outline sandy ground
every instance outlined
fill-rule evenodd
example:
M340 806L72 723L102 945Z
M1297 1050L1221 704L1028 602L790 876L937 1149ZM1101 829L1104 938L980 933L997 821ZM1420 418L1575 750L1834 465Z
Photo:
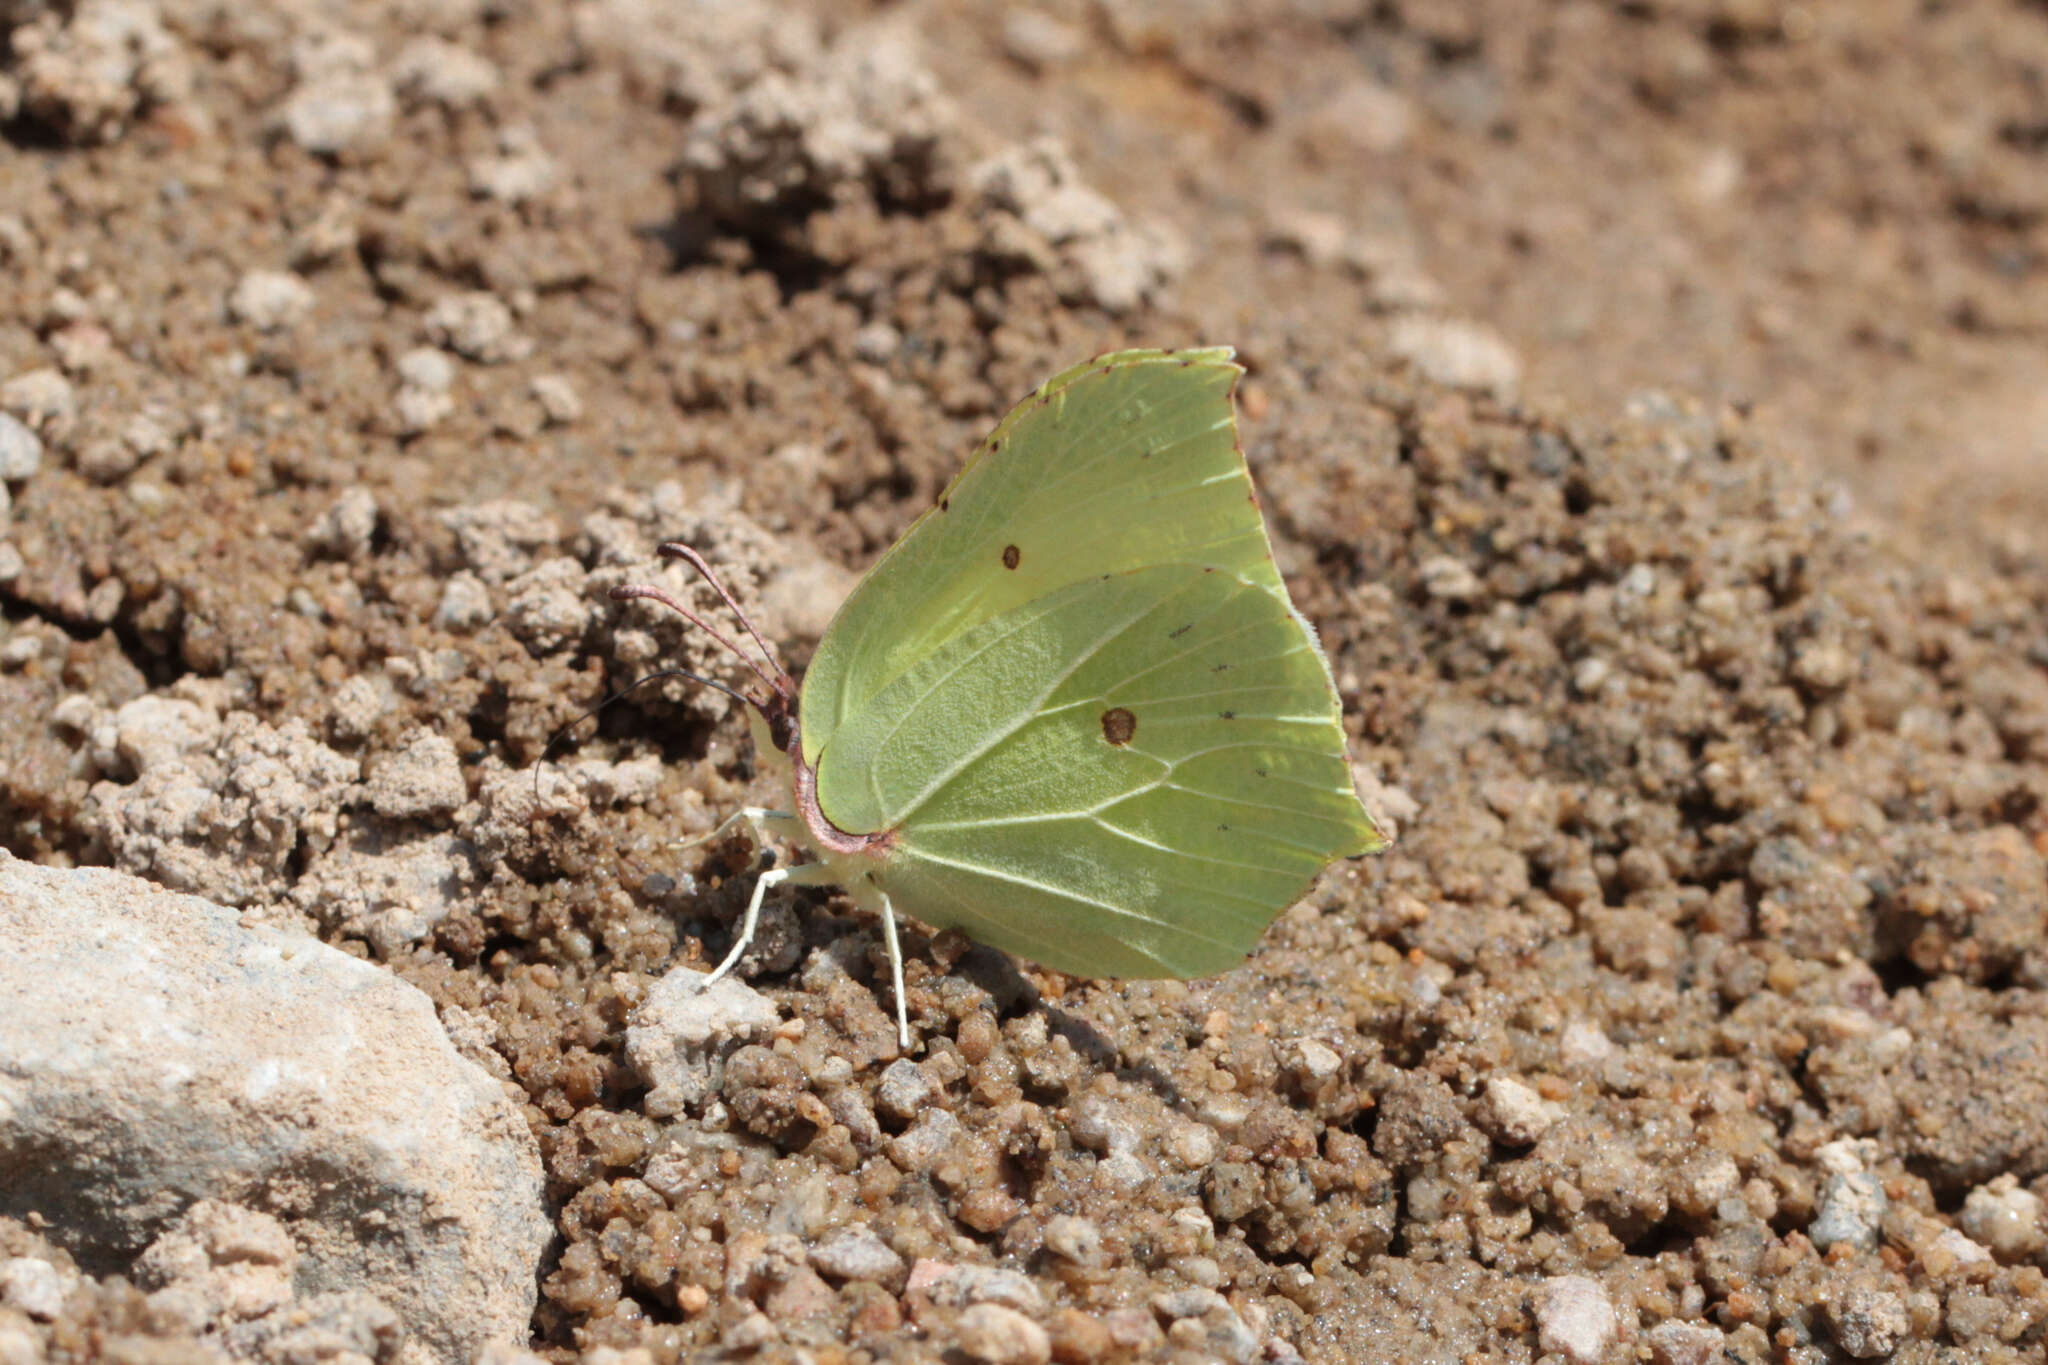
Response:
M399 1L375 6L15 1L0 83L0 467L0 845L43 864L111 864L348 947L427 991L463 1047L512 1087L541 1146L559 1226L529 1344L557 1361L608 1348L663 1362L722 1348L833 1359L1824 1362L2041 1360L2048 1333L2048 541L2048 13L2038 3L1274 4L821 5ZM1239 346L1246 446L1290 585L1330 648L1361 773L1401 830L1390 855L1334 870L1243 971L1191 984L1068 980L948 938L909 935L913 1057L897 1057L874 928L826 893L779 895L746 975L784 1022L725 1060L715 1089L670 1107L626 1056L626 1022L666 970L717 958L758 865L743 841L680 855L667 846L758 792L743 730L717 695L650 688L533 778L548 736L612 689L662 664L724 668L703 642L605 600L670 535L701 544L800 663L852 576L912 520L1006 405L1066 363L1130 342ZM105 1274L32 1330L54 1358L172 1359L201 1347ZM161 746L125 742L121 708L154 697L205 721ZM7 1226L5 1250L65 1258L63 1230ZM248 778L253 753L302 775L288 799Z

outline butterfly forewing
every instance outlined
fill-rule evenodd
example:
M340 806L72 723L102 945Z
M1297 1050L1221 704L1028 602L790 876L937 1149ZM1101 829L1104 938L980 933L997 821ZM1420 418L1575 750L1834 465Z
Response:
M941 497L866 575L834 618L807 672L800 706L805 757L814 763L836 732L908 668L969 629L1077 582L1153 564L1188 563L1210 566L1282 591L1234 431L1230 393L1240 371L1227 348L1178 352L1125 352L1099 358L1051 379L1003 420Z

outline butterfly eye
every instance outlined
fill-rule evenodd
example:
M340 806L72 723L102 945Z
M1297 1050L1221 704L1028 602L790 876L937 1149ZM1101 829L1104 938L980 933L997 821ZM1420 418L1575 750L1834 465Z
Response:
M1004 546L1001 557L1005 569L1014 570L1019 566L1021 556L1019 548L1013 544Z
M1120 707L1105 710L1101 717L1101 725L1105 739L1111 744L1120 747L1126 745L1134 738L1136 727L1136 718L1130 710Z

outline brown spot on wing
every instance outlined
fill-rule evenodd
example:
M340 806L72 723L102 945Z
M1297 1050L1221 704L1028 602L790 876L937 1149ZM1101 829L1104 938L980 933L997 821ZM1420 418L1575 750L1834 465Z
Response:
M1004 546L1001 557L1004 567L1009 570L1015 570L1019 566L1021 555L1019 547L1014 544Z
M1104 737L1110 744L1118 746L1126 745L1134 738L1136 729L1136 718L1130 710L1117 706L1102 713L1101 722Z

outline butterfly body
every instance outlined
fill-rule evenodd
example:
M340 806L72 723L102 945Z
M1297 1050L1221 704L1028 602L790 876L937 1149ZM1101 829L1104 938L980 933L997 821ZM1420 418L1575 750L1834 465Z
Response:
M1227 349L1116 352L1055 376L1005 417L936 501L862 579L826 629L799 695L785 677L755 715L757 744L789 759L791 809L771 822L818 861L763 876L844 887L856 902L881 912L894 951L894 909L1075 976L1193 978L1237 966L1270 923L1333 859L1371 853L1385 844L1354 790L1329 664L1280 580L1236 433L1232 393L1240 370Z

